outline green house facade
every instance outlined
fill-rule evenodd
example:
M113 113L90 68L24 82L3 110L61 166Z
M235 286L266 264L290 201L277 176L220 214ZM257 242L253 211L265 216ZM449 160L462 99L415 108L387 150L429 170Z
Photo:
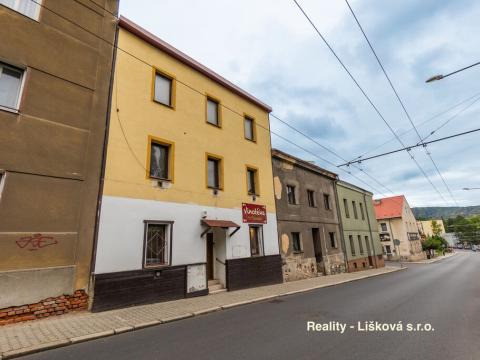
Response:
M348 272L384 267L384 263L379 235L377 222L373 206L372 198L373 194L370 192L354 185L343 181L338 181L336 184L339 216L341 220L342 231L343 235L343 242Z

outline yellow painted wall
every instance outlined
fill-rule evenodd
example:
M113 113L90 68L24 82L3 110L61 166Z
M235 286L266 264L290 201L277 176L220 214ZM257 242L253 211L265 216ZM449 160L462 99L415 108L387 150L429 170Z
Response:
M118 50L108 144L104 195L195 204L228 208L239 208L242 202L252 202L252 197L247 195L246 164L259 168L260 195L255 203L266 205L268 212L275 212L269 132L257 125L269 128L268 113L256 105L236 95L220 85L121 28L119 32L119 47L124 49L176 78L175 110L152 101L153 68ZM174 182L168 190L152 186L152 180L146 178L148 135L174 142ZM206 123L205 115L206 93L240 114L247 114L255 119L257 143L244 139L244 118L221 106L222 129ZM206 189L205 152L222 156L224 160L224 190L214 197L211 189ZM187 84L200 92L191 89L181 83ZM123 128L122 132L119 119Z

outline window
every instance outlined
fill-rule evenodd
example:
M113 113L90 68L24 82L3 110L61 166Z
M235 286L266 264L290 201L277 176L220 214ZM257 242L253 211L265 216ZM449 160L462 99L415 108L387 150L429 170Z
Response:
M250 242L251 256L261 256L263 252L263 230L262 226L254 225L250 225L249 228Z
M333 248L337 248L337 244L336 237L334 232L329 232L330 242L331 247Z
M173 143L166 142L165 140L157 139L149 136L149 168L147 172L148 177L161 180L166 180L173 181L173 163L172 159L173 153Z
M245 116L244 119L244 134L245 138L252 141L256 141L255 136L255 123L253 119L247 116Z
M165 75L155 70L154 98L154 101L169 107L173 107L173 78Z
M357 238L359 246L359 251L361 255L362 253L363 255L364 251L362 240L360 235L358 235Z
M312 190L307 190L307 195L308 203L309 207L316 207L315 198L315 192Z
M391 250L391 246L390 245L386 245L384 249L385 249L384 253L387 255L391 255L392 254Z
M222 174L223 170L222 161L221 157L216 156L207 154L207 187L214 189L223 189L223 178Z
M147 267L164 266L169 265L170 258L169 254L171 230L172 223L166 222L145 221L145 225L144 256L144 266Z
M6 174L1 169L0 172L0 201L1 199L3 190L5 182Z
M352 256L355 256L356 254L355 246L354 245L353 236L351 235L349 235L349 240L351 252Z
M42 0L35 0L35 2L30 0L0 0L0 4L8 7L18 12L35 20L38 20L39 12L40 8L42 4Z
M288 204L296 204L296 201L295 186L291 185L287 185L286 187L287 195L287 200Z
M259 195L259 190L258 169L256 169L252 167L247 167L247 190L249 195Z
M352 205L354 214L354 218L357 219L358 219L358 215L356 206L356 202L354 201L352 201Z
M363 203L359 203L361 215L362 220L365 220L365 216L364 212Z
M386 232L387 230L387 225L386 223L382 223L380 224L381 228L381 231Z
M20 101L20 97L22 85L22 81L24 76L24 70L19 69L15 67L10 66L0 62L0 108L4 108L8 110L18 110Z
M211 98L207 98L207 123L220 127L219 104L219 102Z
M323 194L324 201L324 205L326 210L331 210L330 199L330 195L328 194Z
M299 232L293 232L291 233L292 237L293 252L302 252L302 246L300 234Z
M345 213L346 218L350 218L350 216L349 212L347 199L343 199L343 201Z

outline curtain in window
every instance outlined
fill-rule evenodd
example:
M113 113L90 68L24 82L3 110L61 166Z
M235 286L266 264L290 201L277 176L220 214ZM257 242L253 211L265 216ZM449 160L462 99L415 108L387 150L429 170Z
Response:
M250 119L246 118L244 122L245 137L248 139L253 140L253 121Z
M172 82L171 79L169 79L159 74L156 75L155 90L155 100L163 104L171 106L171 86Z
M208 159L208 186L214 188L218 188L219 186L218 161L213 159Z
M151 147L150 172L150 176L157 178L164 179L168 179L168 147L158 144L151 143Z
M218 125L218 105L215 101L209 100L207 100L207 120L208 122L213 124Z

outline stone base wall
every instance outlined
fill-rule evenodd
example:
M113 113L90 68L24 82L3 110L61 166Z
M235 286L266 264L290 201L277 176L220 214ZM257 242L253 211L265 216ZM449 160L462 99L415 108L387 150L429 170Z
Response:
M287 258L283 259L283 264L282 268L283 272L283 277L286 282L310 278L317 276L317 264L315 258L304 258L300 255L292 255Z
M346 272L346 267L344 255L343 253L339 253L337 254L324 256L325 274L326 275L332 275Z
M365 258L360 258L353 260L349 260L348 263L347 268L348 266L348 272L353 272L365 270L370 269L369 261L368 257L363 257Z
M84 290L76 290L73 295L64 295L56 297L51 297L35 303L0 309L0 326L20 322L44 318L59 315L73 311L82 310L86 310L88 307L88 296Z
M377 263L377 268L385 267L385 261L383 255L377 255L376 261ZM375 262L375 259L374 260Z

